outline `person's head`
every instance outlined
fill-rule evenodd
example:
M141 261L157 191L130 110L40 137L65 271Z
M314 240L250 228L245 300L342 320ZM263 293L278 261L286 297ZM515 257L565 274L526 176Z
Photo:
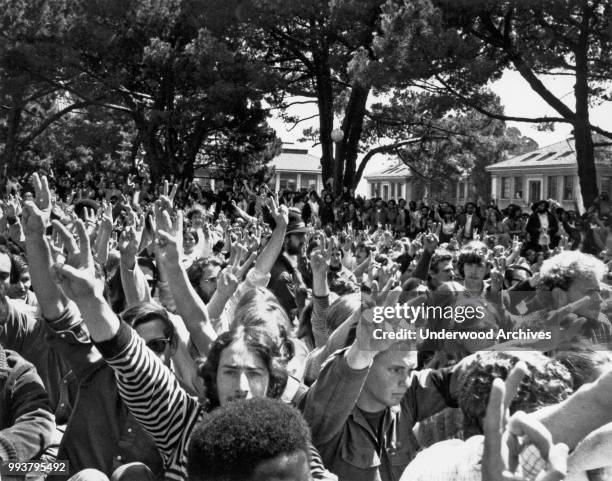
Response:
M236 307L233 321L230 327L235 328L241 325L248 326L254 326L264 328L275 340L280 352L286 361L290 360L293 356L293 344L291 343L292 331L292 324L286 312L283 308L274 294L268 289L262 287L258 287L246 291L241 298Z
M564 365L536 351L521 351L519 352L483 352L478 354L475 360L460 377L459 382L460 389L457 397L459 405L464 414L469 425L476 430L481 429L487 406L492 385L495 378L505 379L516 363L523 360L528 367L528 371L510 405L510 414L517 411L532 412L542 407L559 403L568 397L573 391L572 377Z
M470 202L468 202L465 206L465 213L470 215L474 214L476 210L476 206L474 203Z
M415 211L417 206L416 202L412 200L408 202L409 210L411 211Z
M400 403L407 391L417 366L417 351L415 345L400 342L393 345L390 349L378 353L375 357L358 400L357 406L368 412L377 412Z
M294 408L278 400L262 399L233 402L214 411L195 427L191 436L187 454L188 481L312 481L309 456L311 441L309 427L299 412Z
M148 348L167 366L169 366L171 357L176 350L177 344L177 339L176 330L165 309L153 303L144 302L130 307L121 313L122 320L132 327L145 342Z
M341 267L342 266L341 262L344 255L344 254L341 248L337 247L332 250L330 262L330 267L333 268L337 269Z
M430 266L430 276L437 286L445 282L452 281L454 278L453 255L447 251L437 251L432 258Z
M356 247L356 253L355 251L357 265L362 264L371 254L375 248L372 244L363 242L359 242Z
M12 268L12 263L11 256L10 252L6 246L0 244L0 295L6 296L10 285L10 281Z
M277 398L283 393L287 380L287 374L276 339L262 326L239 326L220 335L213 344L205 363L200 368L199 373L203 379L209 408L213 409L234 400L266 397Z
M183 245L184 253L188 255L192 253L195 247L198 242L198 235L196 230L192 229L188 229L184 231L183 238Z
M221 272L221 264L216 258L207 258L194 261L187 271L188 277L195 290L205 303L208 303L211 299L217 288L217 279Z
M489 268L486 258L481 249L475 249L469 248L461 250L457 262L457 270L466 282L475 283L483 282L488 272Z
M606 272L606 266L602 261L593 256L577 251L564 251L544 261L540 269L540 280L538 288L551 293L555 308L559 308L588 296L589 302L576 309L573 313L588 318L597 319L603 302L600 284Z
M536 211L541 214L544 213L546 213L548 210L549 206L548 202L544 201L542 201L538 203L536 207Z
M28 265L24 258L20 256L13 255L11 257L12 261L12 265L10 279L10 285L8 291L8 297L15 299L24 299L27 295L27 293L31 286L31 278Z

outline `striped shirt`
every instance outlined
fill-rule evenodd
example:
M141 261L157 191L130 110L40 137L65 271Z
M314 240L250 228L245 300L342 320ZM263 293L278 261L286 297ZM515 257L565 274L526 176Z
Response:
M196 397L190 395L181 387L176 378L154 353L147 348L145 342L124 321L113 339L96 344L98 348L115 372L120 395L134 416L155 442L165 465L167 481L187 481L187 450L189 437L196 424L204 418L205 410ZM314 479L327 480L331 481L338 478L326 471L315 448L311 446L310 454L311 462L311 472Z

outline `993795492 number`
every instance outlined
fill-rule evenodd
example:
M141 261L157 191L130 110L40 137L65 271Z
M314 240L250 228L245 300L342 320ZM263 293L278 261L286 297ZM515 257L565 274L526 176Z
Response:
M21 474L36 473L34 472L50 474L69 474L69 466L68 461L58 460L60 461L41 461L13 462L6 462L2 463L0 471L2 475Z

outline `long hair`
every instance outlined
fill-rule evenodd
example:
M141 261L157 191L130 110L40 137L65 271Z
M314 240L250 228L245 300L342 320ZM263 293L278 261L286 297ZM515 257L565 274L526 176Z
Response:
M207 402L206 409L210 411L220 405L217 387L217 375L222 351L237 341L242 341L247 348L258 355L267 367L269 374L269 383L267 391L267 398L280 398L286 386L288 375L281 355L278 346L273 338L262 327L252 326L239 326L223 333L214 342L205 363L200 366L199 375L203 380L206 392Z
M279 335L277 342L281 353L287 362L292 359L295 353L293 342L292 325L283 307L282 307L273 293L267 289L258 287L245 292L238 304L235 311L234 319L231 325L234 329L241 325L248 326L259 327L266 330L271 336L272 332L278 331Z

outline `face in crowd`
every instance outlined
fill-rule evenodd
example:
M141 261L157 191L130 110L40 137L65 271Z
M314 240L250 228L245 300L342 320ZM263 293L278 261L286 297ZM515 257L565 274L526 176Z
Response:
M222 406L231 401L241 399L262 398L266 396L269 379L269 373L266 365L259 355L247 347L243 340L238 339L231 344L222 351L217 372L217 389L220 405Z
M285 241L285 248L286 252L290 255L300 255L302 252L304 244L306 240L306 233L293 233L286 236Z
M432 269L431 276L435 283L439 285L445 282L453 281L455 275L453 263L452 258L447 260L443 260L438 263L435 268Z
M205 303L210 302L217 288L217 284L218 278L221 272L221 266L210 263L204 267L198 283L200 295Z
M394 346L390 349L380 353L375 358L359 398L358 405L364 410L370 412L377 412L398 404L406 393L412 381L417 364L417 353L415 349L409 349L407 345L396 344L401 347L394 351Z

